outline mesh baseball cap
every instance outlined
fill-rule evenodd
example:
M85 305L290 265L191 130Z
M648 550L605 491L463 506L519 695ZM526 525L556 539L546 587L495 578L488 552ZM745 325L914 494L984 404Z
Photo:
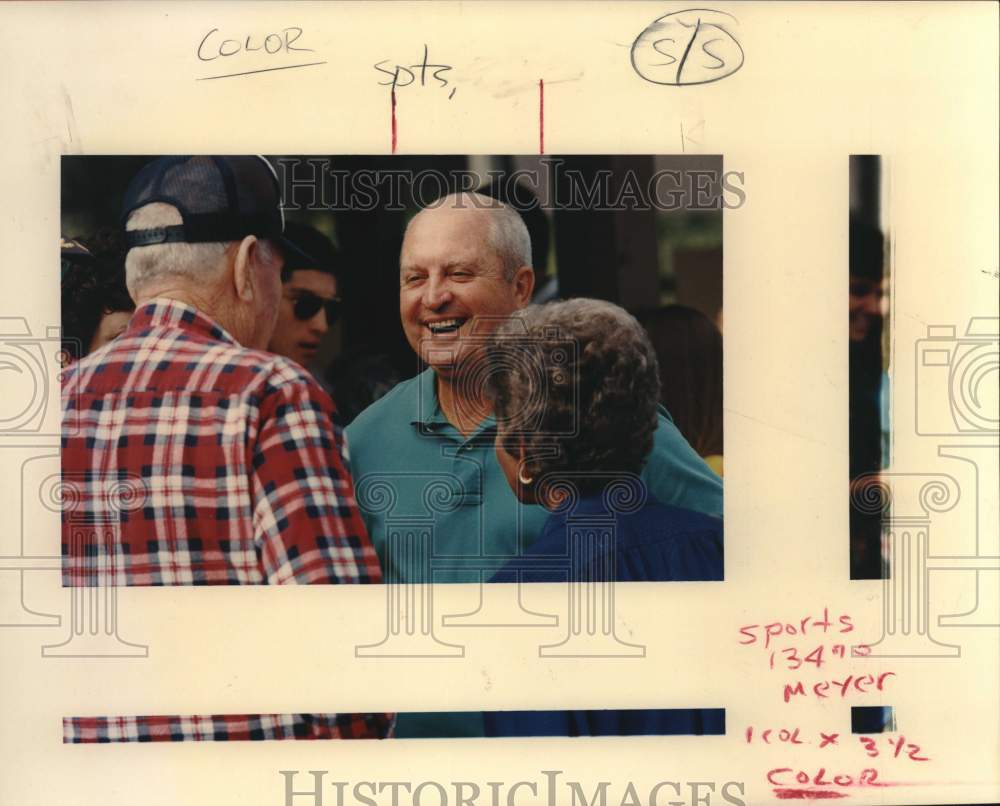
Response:
M284 236L284 218L278 178L269 162L261 156L172 156L160 158L146 165L131 181L126 191L122 208L123 225L134 210L151 203L160 202L174 206L180 213L183 224L126 231L126 249L142 246L175 242L197 243L238 241L249 235L278 242L287 256L293 254L299 259L312 260L307 252Z

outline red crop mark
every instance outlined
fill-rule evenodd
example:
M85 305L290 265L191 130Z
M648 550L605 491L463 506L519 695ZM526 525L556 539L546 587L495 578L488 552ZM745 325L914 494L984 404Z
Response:
M794 789L789 788L777 788L773 790L778 799L820 799L843 798L848 796L844 793L828 790Z
M545 154L544 143L544 81L539 78L539 154Z
M396 102L396 97L395 88L393 87L390 92L391 100L391 153L395 155L397 148L397 125Z

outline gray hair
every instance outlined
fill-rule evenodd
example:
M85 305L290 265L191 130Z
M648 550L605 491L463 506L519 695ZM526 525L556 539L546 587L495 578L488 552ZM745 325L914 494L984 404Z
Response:
M224 265L224 258L231 242L187 243L182 241L131 248L128 252L125 260L127 286L132 294L151 281L167 277L175 277L202 284L209 283L218 276ZM131 213L126 223L126 230L146 229L181 224L183 220L178 210L170 204L155 202L140 207ZM258 255L261 261L271 266L277 258L277 251L266 241L259 241Z
M460 209L468 208L481 210L488 214L488 246L500 259L506 282L512 282L516 272L522 266L532 267L532 255L530 235L521 215L512 207L493 197L480 193L464 191L444 196L428 205L424 210L450 206Z
M513 453L523 441L532 476L582 471L593 474L593 483L574 477L573 482L585 493L601 487L609 474L638 473L653 445L659 397L659 376L656 355L647 334L637 320L619 306L600 300L582 298L531 306L516 312L494 334L488 354L490 364L486 383L504 446ZM560 449L552 456L553 444Z
M522 266L532 267L531 241L527 228L520 214L507 204L494 199L495 203L500 205L487 208L490 215L489 232L489 245L500 259L504 272L504 277L507 282L512 282L516 272ZM481 198L483 194L475 194Z

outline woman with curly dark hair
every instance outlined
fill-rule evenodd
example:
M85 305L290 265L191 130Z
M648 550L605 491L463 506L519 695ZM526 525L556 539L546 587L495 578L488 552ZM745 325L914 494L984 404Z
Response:
M592 546L586 563L609 563L614 572L608 579L639 581L668 580L709 580L722 578L722 519L659 503L638 476L651 450L657 423L659 388L658 361L645 331L631 315L614 304L594 299L577 299L524 308L498 329L489 351L490 367L487 382L497 421L496 449L499 463L520 502L540 505L552 512L537 540L527 548L524 556L566 554L568 525L589 514L601 520L614 518L615 546ZM559 577L543 574L547 580L558 581Z
M496 453L508 482L521 503L542 505L551 512L538 538L493 578L495 582L529 581L580 582L721 580L723 576L722 520L658 502L638 475L653 446L659 408L658 363L647 333L629 313L610 303L586 298L524 308L498 328L488 351L489 365L486 381L497 421ZM484 714L487 735L572 735L679 734L723 732L721 713L700 709L495 712Z
M135 307L126 287L124 271L124 253L120 236L110 228L100 230L85 241L63 239L61 246L61 296L62 348L66 363L70 363L98 349L121 333L130 319Z

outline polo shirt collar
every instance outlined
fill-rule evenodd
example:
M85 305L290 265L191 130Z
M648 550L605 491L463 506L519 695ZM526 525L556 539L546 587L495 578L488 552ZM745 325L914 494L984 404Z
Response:
M432 432L440 432L451 433L460 438L465 439L444 414L441 408L436 389L436 378L433 368L428 368L417 376L415 387L414 412L411 425ZM496 424L494 416L490 414L466 440L474 440L495 429Z
M156 298L137 309L130 320L126 332L136 333L158 327L172 328L200 334L215 340L237 344L235 337L202 312L192 306L178 300L167 298Z

